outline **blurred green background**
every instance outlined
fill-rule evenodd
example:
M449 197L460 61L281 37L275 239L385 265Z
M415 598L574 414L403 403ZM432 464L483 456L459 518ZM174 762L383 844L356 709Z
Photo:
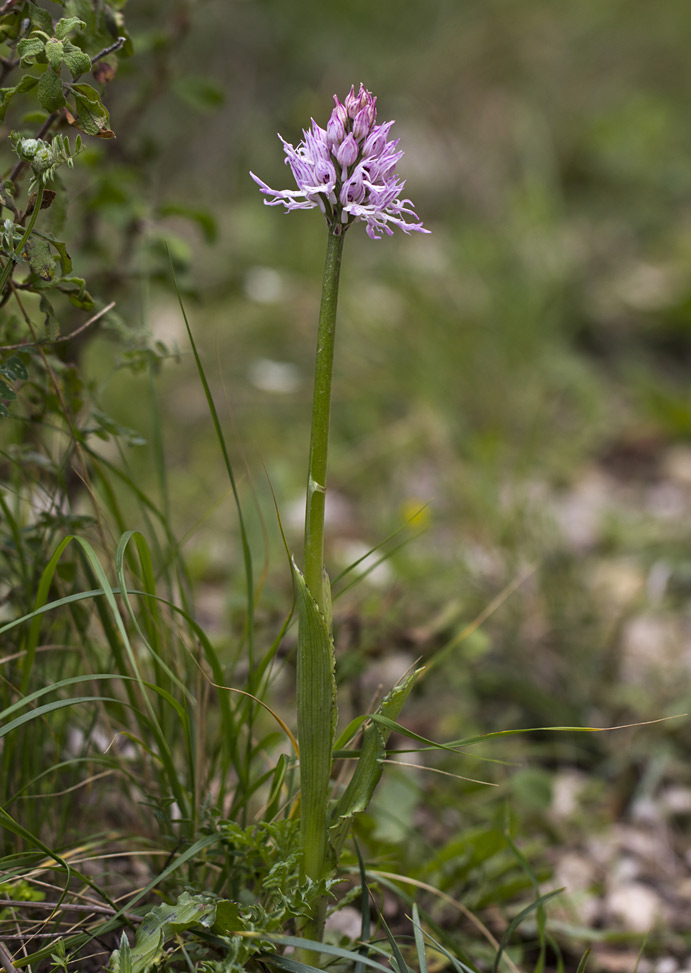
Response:
M362 82L378 97L379 121L395 117L408 193L432 235L370 241L358 226L346 238L338 331L329 508L332 577L381 542L385 560L335 602L336 643L341 671L352 680L353 706L416 660L448 645L443 664L429 673L407 715L418 733L451 737L516 726L632 723L687 712L691 669L691 395L688 378L691 355L691 73L688 62L691 10L687 0L668 0L654 8L642 0L413 0L402 2L246 0L167 4L138 0L127 13L140 48L113 85L110 109L118 141L99 150L116 168L105 178L96 167L82 191L98 199L109 178L113 221L134 198L142 232L135 248L119 255L138 281L114 292L120 316L180 353L160 372L161 407L175 530L184 541L198 588L199 616L219 638L231 640L242 609L237 522L169 278L163 240L172 248L187 311L223 418L258 559L269 566L259 617L269 642L284 615L290 584L273 497L292 548L299 551L314 346L325 235L320 215L266 208L247 170L279 189L290 185L277 132L295 144L312 116L324 126L336 94ZM625 816L674 785L688 788L688 722L683 719L611 735L530 737L530 747L506 742L501 754L522 761L523 771L503 778L501 793L529 826L536 815L542 835L562 773L587 773L592 790L570 812L581 835ZM116 419L150 438L156 420L145 382L112 370L114 347L105 332L87 347L88 366L107 383L103 403ZM156 492L154 449L135 445L126 452L143 488ZM448 803L444 819L451 830L464 818L452 797L427 795L428 807ZM522 582L467 639L466 627L519 578ZM149 102L137 100L139 71L153 78ZM564 847L572 824L549 823ZM463 807L488 800L470 789ZM127 160L147 160L135 179ZM673 842L682 827L670 811Z
M310 118L326 123L334 95L361 81L378 96L379 120L395 117L408 191L431 234L371 242L357 226L347 238L341 293L330 491L334 572L396 530L421 506L424 534L388 560L384 569L345 598L347 614L374 597L379 607L360 636L366 641L448 637L530 566L530 578L489 621L477 662L459 648L455 663L465 672L477 666L493 707L492 672L509 669L498 712L511 721L528 707L530 720L589 719L600 710L658 716L679 707L688 687L672 671L668 694L650 715L647 683L619 679L625 619L643 617L681 625L691 570L686 533L691 475L691 400L687 384L691 293L687 264L691 245L689 92L691 81L683 38L691 24L687 3L672 0L653 13L644 2L502 2L286 4L247 0L170 5L140 2L127 13L142 50L123 70L110 107L119 142L101 149L109 157L149 150L148 182L139 202L150 254L166 238L177 256L188 309L247 490L258 498L277 575L285 572L269 481L293 543L297 547L308 430L312 360L325 234L319 215L266 208L247 172L251 168L277 189L290 184L277 132L296 144ZM159 264L140 261L142 285L118 296L118 309L181 353L162 373L166 445L172 470L175 526L189 537L201 574L226 570L236 528L176 301L159 281ZM108 388L106 403L119 420L146 433L148 405L119 372ZM173 34L178 39L160 70L158 96L133 118L127 92ZM176 206L213 214L218 236L203 237L206 224L151 216ZM96 370L108 371L107 343L99 338L90 348ZM134 446L129 457L146 479L152 450ZM686 668L681 635L674 667Z

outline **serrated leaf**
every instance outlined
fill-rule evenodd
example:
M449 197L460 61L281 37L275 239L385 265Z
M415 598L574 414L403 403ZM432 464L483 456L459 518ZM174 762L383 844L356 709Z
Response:
M59 74L63 58L63 45L60 40L52 39L45 43L45 50L49 65L56 74Z
M6 406L0 403L0 417L4 418L8 418L9 416L9 412Z
M41 106L47 111L51 113L56 112L65 105L65 99L60 78L51 70L47 70L42 76L39 81L38 88L38 96Z
M74 79L91 70L91 60L85 52L71 42L67 41L64 46L63 60Z
M86 23L78 17L69 17L65 18L61 18L57 23L55 27L55 37L59 40L63 40L74 30L82 30L86 27Z

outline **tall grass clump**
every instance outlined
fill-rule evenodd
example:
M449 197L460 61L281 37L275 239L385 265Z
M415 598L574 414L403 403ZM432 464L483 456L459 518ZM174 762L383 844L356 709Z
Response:
M541 893L540 880L514 841L508 816L485 833L457 835L434 860L442 886L449 859L462 857L468 868L486 869L491 894L504 904L524 896L498 938L450 893L419 876L369 867L361 850L371 836L361 822L393 752L440 752L473 761L472 745L513 731L437 743L399 722L404 705L425 670L415 665L344 726L339 725L331 582L325 562L325 523L331 395L339 282L345 241L363 228L374 242L399 230L426 234L396 168L404 154L389 137L393 122L377 123L376 98L362 86L336 102L324 129L314 121L298 146L282 142L297 189L275 190L252 174L269 206L320 210L326 221L326 252L317 336L302 553L294 557L286 541L286 568L294 598L274 628L257 617L264 577L256 568L247 508L204 365L182 299L179 304L214 432L215 449L235 507L243 606L232 640L218 645L199 621L195 588L173 525L173 506L154 379L165 349L133 336L108 302L94 298L76 272L60 235L61 178L90 139L113 137L101 90L82 80L85 74L104 87L132 48L120 3L67 0L58 19L27 0L0 8L5 69L20 72L16 84L2 89L3 109L34 93L38 132L12 135L13 161L0 197L5 211L0 288L8 313L0 394L7 435L3 455L3 587L9 607L0 624L0 963L6 970L227 971L270 968L298 973L315 968L427 971L434 963L457 971L517 969L516 930L525 922L531 938L524 962L545 971L549 951L559 954L547 928L545 905L557 892ZM147 395L157 490L142 489L124 449L140 435L118 425L103 410L96 390L60 354L63 342L107 320ZM274 688L279 676L291 685L290 650L295 645L294 696L286 707ZM59 332L67 304L89 316L68 336ZM339 917L355 912L357 929L339 933ZM454 641L440 648L432 664L445 665ZM396 901L395 922L379 908L384 898ZM433 905L423 911L410 890L424 891ZM443 908L462 918L461 928L441 920ZM419 839L433 858L431 836Z

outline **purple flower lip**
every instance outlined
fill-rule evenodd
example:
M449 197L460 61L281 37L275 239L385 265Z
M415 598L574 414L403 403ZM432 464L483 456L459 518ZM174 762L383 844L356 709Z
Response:
M353 85L343 104L334 96L335 105L326 128L321 128L313 119L311 128L303 131L303 141L295 147L280 137L284 147L285 162L290 168L298 189L273 190L251 171L250 175L268 199L263 200L267 206L283 205L287 211L320 207L328 223L342 232L355 222L365 221L367 234L373 239L380 239L383 233L392 236L394 226L406 232L430 233L419 221L411 200L401 197L405 183L394 171L404 152L396 149L398 141L386 141L394 121L376 125L376 98L361 84L357 95Z

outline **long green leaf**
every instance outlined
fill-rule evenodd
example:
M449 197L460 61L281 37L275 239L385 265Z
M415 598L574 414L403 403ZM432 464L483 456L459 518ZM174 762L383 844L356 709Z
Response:
M365 729L359 758L354 773L343 794L337 802L331 813L330 839L336 858L339 856L353 818L367 808L382 774L387 742L390 731L385 721L392 723L399 714L423 668L412 672L383 699L376 714L372 714L372 723Z

